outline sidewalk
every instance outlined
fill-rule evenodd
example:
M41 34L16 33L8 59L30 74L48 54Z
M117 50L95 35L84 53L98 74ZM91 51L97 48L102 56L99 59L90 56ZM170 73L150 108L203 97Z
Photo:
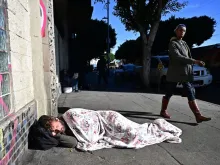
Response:
M220 120L219 122L220 115L220 106L201 101L197 101L202 111L205 115L212 117L212 121L196 125L192 112L189 110L186 99L178 96L174 96L169 105L169 111L172 116L172 120L167 120L183 130L182 138L183 142L179 144L162 143L157 145L148 146L142 149L137 150L129 149L104 149L91 152L79 152L74 150L61 148L56 148L46 151L28 151L27 156L29 157L21 165L77 165L181 165L220 165ZM83 91L79 93L63 94L59 100L59 107L65 107L84 108L96 110L115 110L134 121L140 123L150 122L159 117L158 115L160 111L161 101L162 96L156 94L134 93L98 92L90 91Z

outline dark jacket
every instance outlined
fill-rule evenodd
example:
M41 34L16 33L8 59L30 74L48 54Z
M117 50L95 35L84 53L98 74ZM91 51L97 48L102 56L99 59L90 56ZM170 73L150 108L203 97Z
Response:
M189 82L193 81L193 68L192 64L194 63L194 58L193 60L189 48L185 41L180 41L175 38L173 40L172 38L169 44L169 55L170 61L167 73L167 81L170 82Z
M77 139L75 138L73 134L72 134L67 131L68 134L67 135L61 134L56 135L58 136L53 136L51 132L48 130L44 128L44 127L47 117L48 116L44 115L40 117L38 121L35 121L33 125L31 127L28 136L28 147L29 149L42 150L47 150L54 147L59 147L72 148L76 147L77 143ZM67 128L67 130L70 130L68 127Z
M58 138L54 137L51 132L47 130L43 127L40 125L38 121L35 121L33 125L30 128L30 130L28 136L28 149L42 150L46 150L59 145L59 141Z
M106 59L100 59L97 64L97 70L100 72L105 72L106 68L106 64L107 64L105 60Z

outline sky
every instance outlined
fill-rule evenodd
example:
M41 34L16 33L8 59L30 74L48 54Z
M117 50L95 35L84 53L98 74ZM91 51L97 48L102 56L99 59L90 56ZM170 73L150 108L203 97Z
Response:
M183 17L188 18L195 16L199 16L206 15L215 19L216 20L216 24L215 31L212 37L201 45L200 46L212 45L213 44L220 43L220 0L188 0L188 4L185 8L178 12L172 13L163 17L162 16L162 20L166 20L167 19L172 15L183 18ZM132 31L127 31L125 30L125 26L121 23L120 19L112 14L115 3L114 0L110 0L110 19L109 21L112 27L116 30L117 38L117 42L116 46L112 49L112 53L115 53L120 45L127 40L134 39L136 39L139 35L139 33L135 33ZM103 4L99 3L93 4L94 8L93 12L92 19L95 19L102 20L103 17L106 17L107 13L106 9L105 9ZM184 0L179 0L182 1Z

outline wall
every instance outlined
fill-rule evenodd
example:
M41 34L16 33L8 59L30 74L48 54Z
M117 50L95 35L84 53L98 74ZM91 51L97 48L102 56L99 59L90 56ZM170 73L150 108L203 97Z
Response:
M13 164L17 164L21 156L27 148L27 136L29 128L35 119L44 114L56 115L56 107L58 95L57 94L57 83L55 63L54 38L53 18L53 6L51 8L52 0L44 1L47 2L48 24L48 30L46 31L47 37L42 39L41 32L41 21L39 0L7 0L8 5L7 10L8 16L10 51L11 57L12 79L11 88L12 86L12 113L3 120L0 121L0 165ZM4 0L0 0L1 4Z
M29 18L30 24L30 30L31 44L32 48L31 51L32 55L33 75L33 77L34 97L37 103L38 116L40 116L44 114L48 114L48 104L50 104L48 101L49 95L46 90L46 86L49 85L45 83L44 70L45 66L44 65L44 61L43 50L41 32L41 26L40 7L35 7L40 5L38 0L33 0L29 1L28 0L30 19Z
M24 152L27 147L27 137L29 128L37 117L37 106L45 110L41 105L45 105L42 98L42 94L44 93L44 77L40 75L41 69L43 72L43 61L41 58L43 57L42 48L38 47L42 40L40 34L40 24L39 7L38 12L30 11L30 7L36 8L36 4L39 6L39 2L35 1L34 7L28 4L28 1L22 0L10 0L6 1L0 0L0 3L6 2L6 13L8 16L8 26L9 46L11 61L11 108L11 114L4 119L0 121L0 165L12 164L16 164L20 157ZM40 84L36 84L36 80L37 78ZM39 23L39 27L37 27L36 23ZM37 102L33 101L37 98ZM29 21L33 19L33 22ZM37 97L39 94L41 97ZM47 100L46 98L43 100ZM40 92L37 94L35 93Z
M67 29L65 32L66 34L62 37L59 32L57 28L56 27L55 25L55 39L56 47L55 45L56 57L56 72L59 78L59 75L60 71L64 69L68 70L68 37L66 31L67 33Z
M13 103L12 109L17 111L25 105L34 99L33 77L32 56L31 47L30 26L30 22L29 7L27 3L28 2L15 0L9 0L8 3L8 10L7 8L8 16L9 33L10 39L10 51L11 57L12 77L13 87L12 91L14 96L13 99Z
M69 34L68 19L68 8L69 4L68 0L54 0L54 9L55 33L55 39L56 63L56 73L60 79L60 71L62 71L64 69L69 69L69 61L68 63L69 57L69 44L68 46L69 38L71 34Z
M58 94L59 82L58 77L56 73L56 64L55 45L55 40L54 27L53 8L53 0L43 0L47 10L47 21L46 32L45 37L42 38L43 56L44 68L44 81L46 89L47 99L47 108L46 106L47 111L46 114L57 116L58 112L57 111L57 103L59 95Z
M13 99L14 110L17 111L25 105L34 99L38 100L37 101L38 109L38 115L47 114L52 114L48 111L51 109L51 68L46 66L50 63L49 40L48 35L42 39L41 32L41 20L39 6L39 0L30 1L20 0L9 0L8 3L8 16L9 30L11 55L12 75L13 89L12 91L14 96ZM48 58L48 62L44 59Z
M36 104L35 102L32 102L27 105L21 109L15 114L11 114L9 119L4 121L5 122L1 122L0 127L0 165L9 165L13 164L14 165L19 164L16 162L19 162L22 157L22 155L27 148L28 140L28 131L30 127L34 121L37 117L37 113Z

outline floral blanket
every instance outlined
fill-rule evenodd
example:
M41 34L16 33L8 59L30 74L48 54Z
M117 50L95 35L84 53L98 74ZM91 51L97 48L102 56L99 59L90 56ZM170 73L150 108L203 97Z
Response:
M63 114L63 117L66 122L78 140L77 148L84 151L91 151L106 148L118 147L123 148L133 148L137 149L145 147L145 146L160 143L164 141L172 143L181 143L181 139L178 137L182 134L182 130L162 119L157 119L150 123L139 124L132 121L123 116L119 113L114 111L96 111L78 108L74 108L69 110Z

